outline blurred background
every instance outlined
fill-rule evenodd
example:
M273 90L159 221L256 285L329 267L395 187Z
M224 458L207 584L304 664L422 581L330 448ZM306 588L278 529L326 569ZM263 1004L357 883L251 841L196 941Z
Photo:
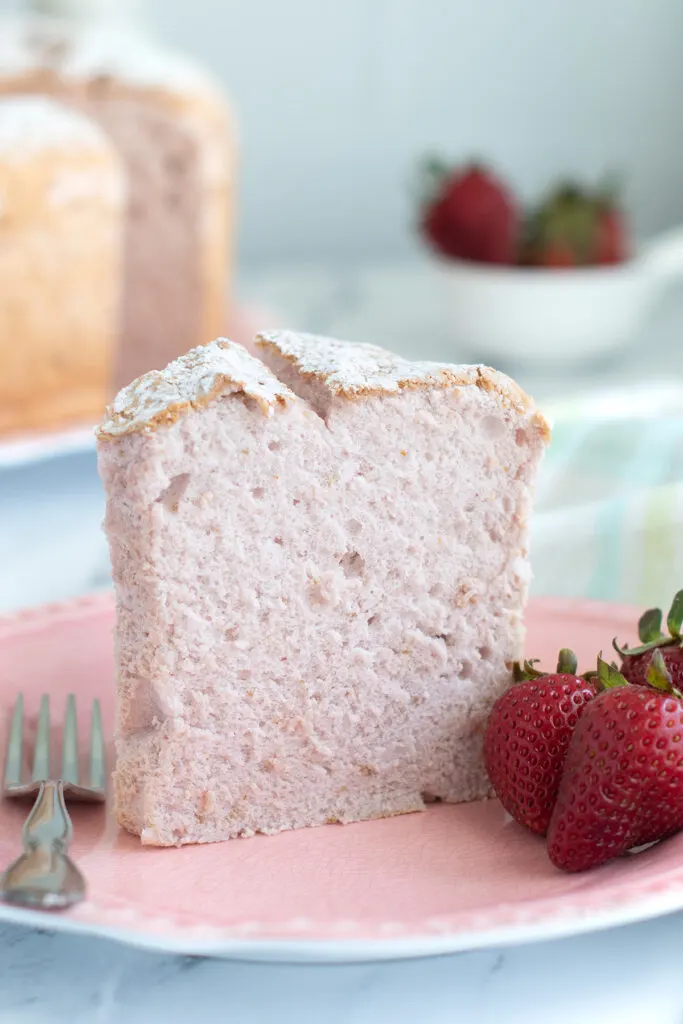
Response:
M150 0L125 4L99 2L99 14L120 22L124 5L136 31L178 52L214 77L229 101L238 133L234 164L234 267L225 286L234 298L223 329L242 339L259 327L286 326L384 345L413 358L488 362L514 374L554 420L556 441L544 467L534 528L535 592L634 601L665 600L683 576L677 538L683 461L682 389L683 263L683 133L679 129L679 98L683 92L683 5L677 0L576 0L570 5L537 0L347 0L342 4L265 0ZM99 524L103 504L89 431L77 430L8 435L0 444L0 609L61 597L108 585L108 562ZM475 158L499 178L519 209L535 208L567 180L592 189L608 174L616 174L628 254L611 267L574 266L551 273L546 267L488 266L438 253L422 226L427 197L417 169L425 154L437 154L456 168ZM1 16L26 12L24 1L0 0Z
M679 43L683 35L683 8L677 0L576 0L571 4L521 0L347 0L342 4L295 0L282 5L270 0L197 0L149 0L148 16L171 44L184 46L211 67L231 93L240 119L242 144L240 253L244 261L399 258L419 254L409 187L417 158L435 148L456 161L475 156L494 163L529 198L567 174L592 179L613 167L625 174L635 230L643 237L683 220L683 136L676 131L683 80Z
M677 131L683 75L679 41L683 38L683 6L676 0L575 0L570 4L528 0L349 0L343 3L261 0L144 0L137 12L165 42L202 62L219 79L232 100L239 123L241 149L238 253L246 264L297 260L369 260L417 256L420 251L409 187L418 157L434 148L456 161L478 156L502 170L525 197L532 198L559 178L573 175L593 179L612 167L623 173L635 230L643 237L683 220L683 135ZM24 0L1 0L0 12L24 9Z

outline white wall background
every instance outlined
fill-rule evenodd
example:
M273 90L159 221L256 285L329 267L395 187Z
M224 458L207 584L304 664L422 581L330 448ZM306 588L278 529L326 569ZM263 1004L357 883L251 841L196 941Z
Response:
M416 157L433 147L458 158L477 153L495 162L528 197L559 175L579 174L592 178L611 168L624 172L636 227L642 235L683 219L683 0L146 0L150 22L172 44L183 47L210 65L231 92L242 126L240 250L243 259L400 256L414 250L409 182ZM3 0L6 8L19 6L21 0Z

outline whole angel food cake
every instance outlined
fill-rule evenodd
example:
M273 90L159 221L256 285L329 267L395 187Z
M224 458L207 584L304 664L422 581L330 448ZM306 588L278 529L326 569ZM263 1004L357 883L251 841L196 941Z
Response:
M41 96L0 98L0 360L0 433L42 428L84 419L97 422L107 401L118 334L118 314L125 191L123 171L114 148L97 124L82 114Z
M527 550L533 482L549 429L529 398L509 379L487 368L407 361L382 349L284 331L259 336L260 360L228 340L217 340L136 381L117 396L99 431L99 465L107 496L106 522L117 598L116 650L118 702L115 786L118 821L148 845L206 842L334 822L349 822L422 810L430 800L470 801L490 793L482 756L484 722L493 702L511 682L511 663L522 655L523 611L530 573Z
M127 181L120 337L110 398L118 388L149 369L162 369L169 361L224 329L233 197L234 144L229 113L222 93L199 68L144 36L107 19L84 16L91 4L54 4L55 8L75 8L72 16L59 18L34 12L0 18L0 95L33 93L50 97L91 117L111 140L123 163ZM10 341L0 337L0 354L9 343L24 348L20 334ZM83 283L76 277L66 284L74 291L83 293Z

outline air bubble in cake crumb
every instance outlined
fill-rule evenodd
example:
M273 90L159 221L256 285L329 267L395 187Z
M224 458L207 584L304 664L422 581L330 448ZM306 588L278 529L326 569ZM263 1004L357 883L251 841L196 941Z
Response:
M179 509L179 504L185 493L189 484L190 477L190 473L182 473L172 477L168 485L155 501L163 505L168 512L177 513Z
M358 551L348 551L340 560L340 565L344 573L347 578L357 578L362 577L365 571L365 561Z

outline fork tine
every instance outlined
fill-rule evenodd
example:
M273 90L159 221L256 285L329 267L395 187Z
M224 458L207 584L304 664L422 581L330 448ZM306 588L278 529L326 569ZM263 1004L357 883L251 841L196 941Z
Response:
M94 699L92 707L90 745L90 786L95 789L102 790L106 789L106 765L100 703L98 699Z
M74 694L69 694L67 701L63 738L62 778L64 782L78 785L78 747L77 730L76 703Z
M50 719L49 696L44 694L41 700L35 744L32 778L35 781L43 781L49 779L50 773Z
M4 788L21 784L23 747L23 694L18 694L13 714L7 746L4 779Z

